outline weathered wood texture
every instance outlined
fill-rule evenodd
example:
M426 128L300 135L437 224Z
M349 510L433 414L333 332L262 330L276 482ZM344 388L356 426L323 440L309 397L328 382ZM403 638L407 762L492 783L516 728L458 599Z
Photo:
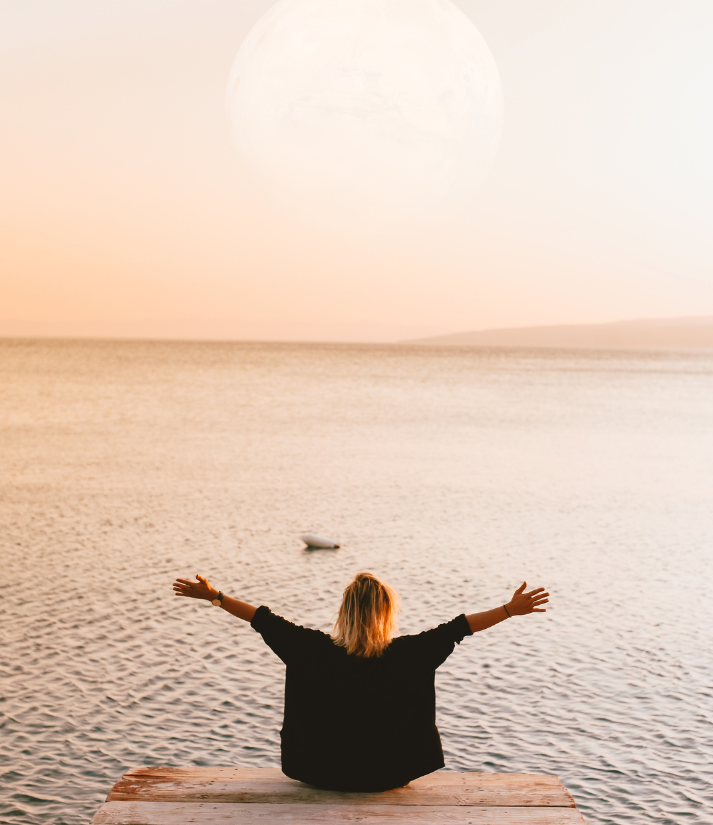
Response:
M580 813L573 808L427 806L372 805L368 806L314 804L190 803L137 801L133 802L106 802L94 818L93 825L181 825L211 823L239 823L243 825L309 825L314 822L328 825L357 822L361 825L408 825L413 822L422 825L583 825L584 821Z
M135 776L157 777L168 778L177 780L186 779L211 779L267 781L271 779L287 779L280 768L234 767L205 767L187 766L177 767L155 766L138 766L130 768L124 773L124 777Z
M413 781L406 787L380 793L340 793L320 790L288 778L276 769L184 768L132 768L114 787L107 797L107 801L156 801L274 804L306 803L363 805L460 806L482 806L575 807L574 799L555 776L512 774L438 772Z
M191 823L239 823L243 825L297 825L357 822L361 825L538 825L584 825L584 819L576 808L573 798L555 776L515 774L437 772L413 781L408 786L381 793L342 793L320 790L288 778L277 768L138 767L129 769L112 790L92 821L94 825L187 825Z

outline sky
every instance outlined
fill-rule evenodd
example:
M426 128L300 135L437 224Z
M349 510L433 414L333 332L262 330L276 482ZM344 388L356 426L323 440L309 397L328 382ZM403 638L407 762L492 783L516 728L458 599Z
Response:
M378 222L331 221L281 203L249 179L233 146L225 99L230 70L242 40L273 3L269 0L3 0L0 17L0 335L21 331L58 334L122 334L303 340L385 341L485 328L713 314L713 4L708 0L461 0L454 3L474 22L494 57L502 81L504 116L500 147L490 174L467 209Z

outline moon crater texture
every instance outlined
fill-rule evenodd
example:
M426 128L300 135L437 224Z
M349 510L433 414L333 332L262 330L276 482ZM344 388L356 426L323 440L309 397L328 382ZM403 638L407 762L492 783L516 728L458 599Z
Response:
M253 27L239 49L229 78L227 101L236 149L260 186L302 210L332 217L407 216L467 200L484 178L496 154L502 126L503 98L498 69L487 45L473 23L449 0L279 0Z

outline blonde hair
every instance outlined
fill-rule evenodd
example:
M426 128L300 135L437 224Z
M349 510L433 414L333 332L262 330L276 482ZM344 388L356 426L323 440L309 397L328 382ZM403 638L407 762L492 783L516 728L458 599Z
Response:
M365 657L381 656L397 629L397 617L399 606L399 595L388 585L382 582L371 573L365 572L356 575L353 581L345 589L342 602L335 623L332 637L336 644L346 648L347 653Z

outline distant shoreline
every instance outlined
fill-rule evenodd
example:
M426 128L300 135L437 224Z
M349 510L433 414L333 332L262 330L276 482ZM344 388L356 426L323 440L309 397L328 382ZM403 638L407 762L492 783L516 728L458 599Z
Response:
M613 349L713 349L713 316L656 319L642 319L596 324L539 326L481 330L399 341L403 344L430 346L467 346Z
M394 339L375 330L371 336L349 335L349 328L343 329L343 337L339 337L340 325L332 322L327 330L320 324L303 323L299 328L282 328L276 322L268 335L258 333L251 324L234 321L170 321L116 322L87 321L63 322L0 321L0 340L140 341L197 343L312 344L441 347L459 347L581 349L713 350L713 316L672 318L628 320L604 323L537 326L487 329L425 337Z

